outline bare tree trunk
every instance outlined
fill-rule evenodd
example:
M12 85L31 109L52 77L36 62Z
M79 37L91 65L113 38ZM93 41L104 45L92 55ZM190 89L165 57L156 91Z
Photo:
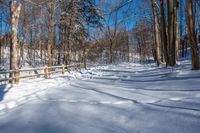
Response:
M25 25L25 5L24 0L22 0L21 3L23 7L22 11L23 9L23 15L21 17L21 26L22 30L21 28L22 32L22 37L21 46L20 53L21 59L19 64L22 65L23 65L24 59L24 51L25 37L25 27L24 29Z
M175 57L176 55L176 63L178 60L178 56L179 52L178 54L179 47L178 32L178 6L179 4L177 0L173 1L175 2L174 11L174 28L175 26L174 30L174 34L175 42L176 50L175 48L176 52L175 50L176 54Z
M113 50L112 46L113 48L113 44L112 40L110 40L109 53L109 63L113 63L113 53L112 48Z
M200 65L199 67L199 53L197 43L195 32L194 24L193 11L193 0L187 0L186 3L186 18L187 30L189 38L190 47L191 55L192 65L192 69L195 70L199 69Z
M45 21L44 14L42 14L42 18L41 27L41 37L40 50L40 64L43 65L43 52L45 55L45 50L44 52L45 48L45 41L46 43L45 34L45 22L44 24Z
M197 44L200 43L200 15L198 16L197 17L197 28L198 26L197 31L198 31L197 34ZM200 9L199 10L200 12Z
M52 66L52 56L51 52L53 43L53 0L50 0L49 4L48 5L48 19L49 23L48 28L48 43L47 47L48 57L48 66Z
M161 0L161 26L162 36L162 40L164 55L166 64L168 67L169 61L168 50L168 46L167 33L166 28L165 17L165 13L164 0Z
M168 50L169 56L169 66L174 66L176 63L176 50L175 37L174 30L175 32L174 27L175 29L174 23L175 25L174 20L175 22L174 17L174 1L172 0L168 0L168 38L169 46Z
M154 20L153 18L154 22L154 29L155 39L156 53L156 57L157 65L160 65L161 63L161 49L160 38L159 27L158 23L158 19L156 11L156 4L155 0L152 0L152 4L153 16Z
M54 25L54 27L53 30L54 28L53 33L53 43L51 51L52 59L52 65L55 65L56 63L57 62L53 60L56 59L57 53L56 55L58 48L57 50L56 43L56 28Z
M57 60L59 66L61 63L61 46L59 46L58 49L58 53Z
M37 62L37 57L36 57L36 48L38 43L37 41L38 39L37 38L38 38L38 32L37 32L37 16L36 16L36 12L34 11L34 13L33 13L33 18L34 20L33 21L34 21L34 28L33 28L34 29L34 47L33 48L34 48L34 66L36 66L37 64L36 62ZM34 9L35 10L35 9Z
M180 12L180 40L181 52L181 56L182 58L185 57L185 44L183 40L183 9L182 11L183 5L182 0L180 0L180 4L179 8Z
M18 61L19 45L17 35L17 31L19 16L21 8L21 4L20 3L17 7L17 2L15 1L11 3L10 4L10 8L11 18L12 34L11 41L10 56L10 69L13 70L17 69L18 67ZM15 75L11 74L11 77L14 78L14 76Z
M3 42L2 38L3 39L2 35L3 27L2 23L3 25L2 19L3 15L1 13L0 18L0 66L2 62L2 40Z
M127 35L126 34L127 38L127 55L128 53L127 57L127 61L130 62L130 49L129 36ZM126 32L127 32L127 31L126 30Z
M86 47L84 45L83 52L83 60L84 68L87 69L86 60L87 62L86 53Z

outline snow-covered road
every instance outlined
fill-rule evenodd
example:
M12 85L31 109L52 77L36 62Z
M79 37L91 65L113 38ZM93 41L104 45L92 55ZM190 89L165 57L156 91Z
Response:
M172 69L160 68L153 66L147 66L131 63L123 63L125 64L92 68L86 71L69 74L64 77L55 77L48 79L34 79L26 81L17 86L11 88L8 86L2 86L0 94L0 133L200 133L200 71L190 71L187 65L181 68Z

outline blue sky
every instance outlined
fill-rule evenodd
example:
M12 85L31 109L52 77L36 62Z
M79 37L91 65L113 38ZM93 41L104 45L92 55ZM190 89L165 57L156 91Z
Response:
M124 25L125 24L128 29L129 29L133 28L134 24L136 21L140 21L142 18L141 16L149 15L150 12L141 12L144 11L140 9L145 8L147 8L148 4L147 2L143 4L142 5L142 0L133 0L133 1L126 5L121 8L120 9L118 12L118 21L122 22L123 19L123 23L119 23ZM108 19L108 13L111 12L110 5L108 4L112 4L118 7L124 2L118 2L121 0L107 0L106 2L106 6L104 5L103 7L100 5L101 10L107 15L104 16L107 21ZM114 12L110 20L110 25L114 25L113 24L115 14ZM99 0L97 3L99 4Z
M124 20L126 20L122 22L124 23L119 23L124 25L125 24L128 29L132 29L136 21L140 21L144 18L141 18L145 16L151 17L151 11L145 10L147 7L147 5L149 9L151 7L149 6L148 5L148 0L132 0L134 1L129 4L128 4L119 10L118 15L118 19L119 21ZM104 16L105 19L108 20L108 15L107 15L111 10L109 6L112 4L116 6L119 6L122 2L122 0L104 0L106 3L105 5L101 6L100 4L103 0L96 0L97 4L99 7L103 12ZM113 13L112 17L109 22L111 26L112 24L113 26L114 15ZM5 15L2 15L4 21L6 20ZM5 22L3 22L3 28L5 28ZM185 21L183 21L183 24L185 24ZM184 6L185 4L185 0L184 1ZM184 15L183 13L183 17L184 19ZM193 0L196 1L198 0ZM196 13L198 13L200 14L199 12ZM148 19L150 19L149 17ZM130 6L132 7L129 7ZM200 9L199 10L200 12ZM179 19L180 21L180 18Z

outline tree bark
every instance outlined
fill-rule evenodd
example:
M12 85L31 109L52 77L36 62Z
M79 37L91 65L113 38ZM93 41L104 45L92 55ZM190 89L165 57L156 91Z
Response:
M2 23L3 25L2 18L3 16L1 12L0 19L0 65L2 62L2 43L3 39L2 41L3 37L2 36L3 27Z
M174 66L176 63L176 50L175 37L174 30L175 32L174 19L174 0L168 0L168 39L169 45L167 46L169 46L168 50L169 56L169 66Z
M184 40L183 37L183 9L182 11L183 5L182 0L180 0L180 6L179 7L180 13L179 17L180 15L180 41L181 53L181 57L184 58L185 56L185 44L183 40Z
M111 63L112 65L113 61L113 53L112 48L113 50L112 46L113 48L113 44L112 40L110 40L109 53L109 63Z
M43 52L45 55L45 51L44 51L46 46L45 43L46 45L45 41L46 43L45 34L45 21L44 14L40 14L42 15L41 18L42 16L41 20L42 18L41 27L41 37L40 50L40 64L43 65Z
M173 1L175 2L174 9L174 28L175 26L174 31L175 44L176 48L175 50L176 54L175 57L176 59L176 63L178 60L178 56L179 52L178 54L179 47L178 32L178 4L179 6L178 0Z
M53 43L53 0L50 0L50 1L48 5L48 19L49 23L48 28L48 44L47 48L48 56L48 66L52 66L52 56L51 51Z
M160 38L159 27L158 23L158 19L156 11L156 1L154 0L152 0L152 4L153 16L154 20L153 18L154 24L154 32L155 36L153 37L155 37L155 41L156 53L156 57L157 65L159 66L161 63L161 49Z
M199 67L199 53L198 49L196 36L195 31L194 25L193 10L193 0L187 0L186 3L186 18L187 30L189 38L190 47L191 55L192 65L192 69L195 70L199 69L200 65Z
M10 5L11 22L11 27L12 33L11 40L10 55L10 70L14 70L18 69L18 61L19 45L17 35L17 31L19 16L21 8L21 4L20 3L17 7L17 2L15 1L13 2L11 2ZM14 78L14 76L15 75L11 74L11 77Z
M36 12L34 12L33 14L34 18L33 16L34 21L33 19L34 23L34 29L33 27L34 31L34 66L38 65L37 64L37 56L36 52L38 51L36 51L38 43L38 38L37 25L37 19ZM35 10L35 9L34 8L34 10Z
M169 64L168 48L168 46L167 33L166 28L165 15L164 0L159 1L161 2L161 24L162 38L162 42L164 54L165 62L166 62L166 66L170 65Z
M29 58L30 61L29 62L30 65L32 65L32 56L33 42L33 33L32 26L29 28L30 40L30 45L28 50ZM32 21L31 24L32 25Z
M21 26L22 30L21 28L22 32L22 39L20 52L21 60L18 60L21 62L18 64L23 65L24 63L23 64L24 60L24 52L25 38L25 5L24 0L22 0L21 3L23 7L22 6L23 14L21 17Z

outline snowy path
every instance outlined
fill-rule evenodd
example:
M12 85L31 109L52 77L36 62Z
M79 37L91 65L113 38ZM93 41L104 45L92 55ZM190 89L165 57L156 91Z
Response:
M123 64L115 66L108 66L90 69L91 70L76 74L76 78L72 78L74 75L63 77L57 77L50 79L36 79L27 81L19 86L11 88L7 87L2 88L5 92L0 100L0 133L86 133L200 133L200 72L191 72L186 66L183 71L167 69L150 66L144 66L137 64Z

